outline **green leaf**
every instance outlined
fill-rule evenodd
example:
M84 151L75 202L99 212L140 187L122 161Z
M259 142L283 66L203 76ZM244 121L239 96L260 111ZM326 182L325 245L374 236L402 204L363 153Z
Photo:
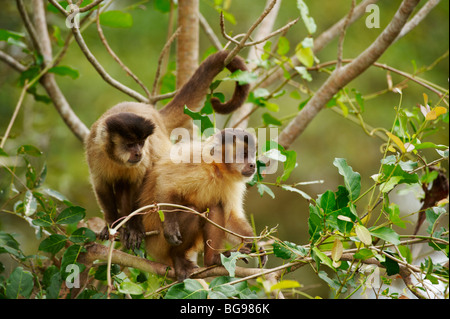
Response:
M48 252L54 255L60 251L65 245L67 241L67 237L63 235L57 234L53 234L41 242L38 249L42 251Z
M443 208L439 207L434 207L426 210L425 214L426 216L426 220L429 224L428 228L426 230L431 236L434 232L435 228L435 224L441 215L445 214L446 212L447 211Z
M254 82L258 79L258 75L249 71L246 71L238 70L223 79L224 81L228 80L229 81L237 81L239 85L243 85L248 84Z
M84 270L85 266L85 265L76 262L78 257L82 252L86 252L85 248L79 245L73 244L75 245L70 246L64 253L61 262L61 275L64 280L70 274L66 272L66 269L68 265L74 264L78 265L80 273Z
M198 281L191 279L187 279L183 282L175 285L169 288L165 296L165 299L207 299L208 293Z
M275 242L272 244L274 255L279 258L281 258L285 260L292 260L306 255L307 253L306 249L301 246L297 245L294 243L286 241L285 241L281 243L279 242Z
M330 268L334 270L335 270L335 268L331 259L322 252L320 251L318 247L313 247L312 251L313 251L315 255L319 258L322 263L326 265Z
M155 9L163 13L167 13L170 12L171 2L171 0L155 0L154 3L154 5Z
M49 227L53 225L54 225L54 221L52 219L50 215L47 214L43 215L43 216L33 220L32 223L33 225L43 227Z
M24 212L25 216L29 216L33 215L36 211L37 207L37 201L33 194L30 190L27 190L25 194L24 201Z
M307 68L303 66L298 66L300 67L295 67L295 70L300 74L303 79L309 82L313 81L312 80L312 76L311 75L307 70Z
M273 125L277 126L281 126L282 124L282 122L268 113L264 113L262 116L263 121L265 125L266 126Z
M186 114L191 117L194 121L200 121L201 125L200 126L201 133L204 134L205 130L207 132L211 131L211 135L213 130L210 130L214 128L214 125L211 120L207 115L203 115L197 112L192 112L186 105L184 108L184 114ZM208 137L210 136L206 136L204 137Z
M283 153L286 157L286 161L284 163L284 171L282 176L281 177L281 181L286 181L289 177L292 172L295 168L297 164L297 154L295 151L289 150L291 151L282 151L282 155Z
M17 150L17 154L20 155L29 155L35 157L41 156L42 154L42 152L37 148L31 145L23 145Z
M289 41L286 37L282 36L279 39L278 43L278 47L277 51L278 55L282 56L286 55L289 51L290 49L290 45Z
M318 202L318 206L323 209L323 212L325 216L329 214L335 210L336 204L335 195L332 191L328 190L323 194L321 195L319 200Z
M307 7L306 3L302 0L297 0L297 7L300 11L301 16L304 23L310 35L316 32L317 27L313 18L311 17L310 17L308 5Z
M358 252L354 254L354 258L357 259L365 260L374 256L374 254L371 250L366 248L363 248L358 251Z
M81 227L74 231L68 239L74 243L79 243L92 242L96 240L96 235L93 231L88 228L84 227Z
M0 254L7 253L18 258L22 260L26 258L20 249L20 244L16 241L12 235L2 231L0 231Z
M363 243L367 246L370 246L372 243L372 239L371 234L368 229L365 226L358 224L356 225L355 226L355 231L357 236L361 241Z
M386 255L386 257L385 262L381 262L382 265L386 268L386 272L388 276L391 276L399 273L400 269L400 268L397 262ZM388 255L390 254L389 252Z
M312 199L309 195L302 191L294 187L286 185L281 185L282 189L293 192L300 194L302 197L309 201L310 200Z
M234 277L235 276L235 272L236 264L237 260L242 257L248 257L248 255L240 253L241 252L231 252L229 257L226 257L222 254L220 255L222 264L226 269L229 273L230 277Z
M78 222L84 218L85 216L85 209L81 207L77 206L73 206L65 209L59 214L55 221L56 224L70 224Z
M313 48L307 47L309 48L304 48L301 43L297 45L296 49L295 54L299 61L306 67L312 67L314 63L314 53L312 49ZM298 73L300 71L296 69Z
M283 280L274 285L270 288L270 291L286 289L298 288L301 287L300 283L294 280Z
M360 193L361 187L361 177L359 173L353 171L351 166L350 168L347 163L345 159L340 158L336 158L332 164L337 167L339 171L339 174L343 176L344 180L345 186L349 193L349 198L352 202L357 199Z
M118 289L120 293L134 295L140 295L144 293L144 290L142 286L138 284L128 281L124 281L119 285Z
M400 238L398 234L393 230L391 228L385 227L381 227L377 229L370 230L370 234L375 237L382 239L395 245L399 245L400 243Z
M8 299L17 299L21 296L27 298L31 297L31 293L34 286L33 275L28 271L24 271L22 267L17 267L11 274L8 279L6 285L5 294Z
M257 189L261 197L262 197L264 193L266 193L270 195L274 200L275 196L275 195L271 189L266 185L261 183L257 183Z
M79 77L79 73L78 71L67 66L56 66L54 67L49 69L48 71L49 73L53 73L58 75L67 76L71 77L72 79L76 79Z
M130 28L133 24L133 19L131 15L131 14L124 12L116 10L112 10L110 11L106 11L101 13L100 16L100 23L105 26L120 28Z
M0 29L0 41L8 41L8 39L21 40L25 38L25 34L3 29Z

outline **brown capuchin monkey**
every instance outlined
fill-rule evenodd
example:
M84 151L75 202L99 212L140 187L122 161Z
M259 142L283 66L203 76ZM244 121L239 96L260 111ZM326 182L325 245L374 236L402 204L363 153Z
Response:
M224 61L228 55L228 51L220 51L208 57L199 67L190 79L177 93L171 102L158 112L153 106L142 103L128 102L120 103L107 111L92 125L90 132L85 142L86 148L86 155L94 191L100 207L103 211L107 225L100 234L99 238L105 240L109 238L109 228L119 217L128 215L137 208L137 198L147 170L151 170L155 162L163 155L168 153L171 145L170 134L173 129L179 127L189 127L193 120L183 112L185 105L194 110L198 109L201 105L215 76L224 69ZM121 227L120 238L126 248L132 248L139 247L145 235L140 216L135 216L128 222L126 227ZM236 82L236 88L232 98L223 104L216 98L211 99L214 110L221 114L227 114L239 108L246 100L249 90L249 85L240 85ZM239 70L248 70L242 58L236 57L225 67L232 72Z
M193 208L199 212L208 212L208 218L218 224L240 235L249 237L253 236L253 231L243 211L243 200L246 189L246 184L256 172L256 140L253 135L240 129L226 129L213 136L205 142L179 143L173 146L176 150L170 154L186 154L178 164L168 155L162 157L149 172L140 197L140 207L156 202L178 204ZM252 239L243 240L218 228L197 215L175 209L164 213L165 219L161 222L160 215L152 212L143 216L143 223L146 231L160 230L158 235L146 236L146 251L157 261L173 267L178 280L182 281L190 275L196 266L194 261L198 252L204 250L204 266L221 264L220 253L225 251L226 241L236 244L244 244L242 252L251 252ZM200 162L192 162L192 154L201 151L202 157Z

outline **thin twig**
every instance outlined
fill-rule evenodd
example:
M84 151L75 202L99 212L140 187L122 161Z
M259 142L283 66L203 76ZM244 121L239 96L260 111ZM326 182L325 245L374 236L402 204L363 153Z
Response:
M239 52L245 45L246 42L252 33L255 29L264 19L270 12L276 3L277 0L273 0L269 5L264 11L261 16L257 19L249 29L248 31L239 43L228 55L224 62L224 66L230 63L231 61Z
M4 135L3 136L0 144L0 148L2 148L3 150L6 140L7 140L13 125L21 107L25 94L29 87L28 86L28 79L26 79L25 82L24 86L21 92L19 99L17 103L13 114L6 130Z
M172 35L168 40L164 46L160 54L158 61L157 70L155 76L154 82L153 83L153 87L151 95L152 97L156 95L157 90L161 72L162 63L169 49L173 42L180 33L181 29L181 27L179 27Z
M199 19L200 25L216 49L220 51L221 49L222 51L223 47L220 41L208 23L205 17L199 12Z
M19 72L23 72L27 70L27 67L23 65L13 57L6 53L0 50L0 60L4 61L7 64L14 69Z
M143 89L146 94L148 99L150 99L150 92L140 79L124 64L110 46L105 36L100 24L100 9L98 9L97 12L96 20L97 30L101 41L105 47L108 52L113 58L128 75Z
M343 52L343 45L346 32L347 28L349 24L355 8L356 2L355 0L352 0L351 8L348 14L344 24L339 38L337 60L336 69L340 69L342 64Z

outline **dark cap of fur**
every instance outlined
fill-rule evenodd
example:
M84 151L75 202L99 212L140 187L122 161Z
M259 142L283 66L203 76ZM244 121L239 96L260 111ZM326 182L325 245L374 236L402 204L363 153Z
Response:
M123 138L132 141L136 141L143 140L153 133L155 127L154 123L150 120L137 115L133 113L123 112L111 116L106 119L105 123L107 130L110 134L118 134Z

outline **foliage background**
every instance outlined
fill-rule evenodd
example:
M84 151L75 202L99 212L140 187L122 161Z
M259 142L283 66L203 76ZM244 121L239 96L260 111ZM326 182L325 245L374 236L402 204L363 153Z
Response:
M343 181L333 165L334 158L345 158L355 171L361 173L362 181L370 181L370 176L377 173L382 155L379 149L380 141L364 134L361 128L330 110L323 110L291 147L297 154L298 167L293 172L288 182L323 180L324 183L301 188L314 198L327 189L336 189ZM47 185L63 194L75 204L86 207L88 216L101 216L91 188L82 144L67 128L51 104L38 103L28 95L4 150L15 150L22 144L33 144L43 151L48 168ZM135 5L129 12L133 19L133 27L125 29L103 27L105 34L111 46L129 68L149 86L153 83L159 54L166 40L168 14L155 9L155 1L133 1L124 0L114 2L112 7L123 8ZM378 62L412 73L415 65L419 68L431 64L449 49L449 1L442 1L420 25L402 39L390 47ZM80 75L76 80L66 77L58 77L58 83L77 114L86 125L90 126L100 114L113 105L130 98L106 84L87 61L75 43L72 43L62 63L78 70ZM246 212L254 216L258 231L266 225L270 227L279 224L277 237L297 243L307 243L309 239L307 221L309 214L307 201L297 194L273 188L276 197L260 196L255 188L251 188L247 195ZM381 1L381 29L367 29L362 18L349 28L345 39L344 58L353 58L374 40L391 19L401 1ZM21 90L17 85L19 74L0 62L0 132L4 132L13 112ZM374 99L365 101L365 120L373 126L391 127L395 116L394 106L399 104L399 95L389 92ZM348 12L351 0L327 1L307 1L311 12L318 26L317 34L325 30ZM238 22L235 26L227 22L227 29L236 34L245 32L264 9L265 0L234 0L229 10ZM88 46L113 77L138 90L135 84L111 58L99 41L95 25L91 25L83 34ZM0 212L0 230L18 234L17 239L26 253L36 253L38 244L33 232L25 222ZM387 88L385 70L371 68L348 85L365 95ZM309 294L327 297L329 288L307 266L290 275L306 287ZM7 0L0 4L0 28L24 32L14 1ZM443 87L448 87L449 60L448 55L431 70L423 74L424 78ZM291 88L287 87L287 94L277 100L281 110L274 116L281 118L294 113L301 101L290 97ZM201 0L200 9L216 33L220 35L219 14L214 8L212 0ZM275 29L298 16L296 1L283 0ZM422 99L423 88L410 81L404 92L403 108L410 108ZM307 35L303 23L298 23L285 35L291 43L291 55L294 46ZM337 38L316 56L323 62L336 59ZM417 199L394 194L410 212L418 210L420 203ZM67 33L60 14L48 15L49 25L59 25L63 33ZM448 144L448 123L434 139L435 144ZM200 57L212 45L201 31ZM312 88L318 88L326 76L314 72ZM250 121L249 127L262 125L258 112ZM394 83L401 81L402 77L392 74ZM433 102L437 96L427 92ZM174 48L169 62L174 63ZM244 50L240 55L245 57L248 51ZM448 171L448 161L442 163ZM362 190L371 186L362 184ZM0 255L2 263L5 256ZM411 221L415 223L415 215Z

